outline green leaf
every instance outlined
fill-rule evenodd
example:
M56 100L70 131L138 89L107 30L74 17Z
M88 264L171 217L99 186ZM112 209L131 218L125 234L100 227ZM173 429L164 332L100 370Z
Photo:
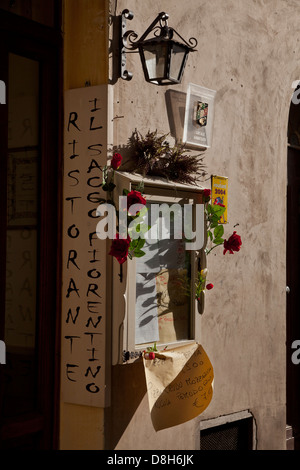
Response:
M128 195L130 191L126 189L123 189L123 195L126 196Z
M137 257L141 257L145 255L145 252L141 250L135 250L134 252L134 256Z
M216 239L222 237L224 233L224 229L223 225L218 225L214 230L214 238Z
M131 250L135 250L136 249L138 245L138 240L140 239L132 239L130 243L129 247Z
M138 241L137 245L137 249L141 249L144 245L145 243L145 239L141 238L140 238L136 241Z
M213 207L213 213L218 216L219 219L224 213L226 209L226 207L222 207L222 206L216 204L216 205L211 206Z
M213 241L213 242L215 245L219 245L223 244L224 240L223 238L215 238Z

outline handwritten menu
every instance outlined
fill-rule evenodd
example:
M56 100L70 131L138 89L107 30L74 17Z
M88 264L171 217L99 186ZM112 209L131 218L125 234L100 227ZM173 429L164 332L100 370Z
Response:
M106 296L106 277L105 273L106 241L98 238L96 234L96 227L98 220L96 212L99 202L105 195L101 188L102 178L102 169L106 162L107 134L107 87L106 85L66 91L65 97L64 161L63 252L62 319L62 395L65 402L102 407L108 404L107 391L105 379L106 320L105 316Z
M155 430L157 431L177 425L181 424L198 416L207 408L211 401L213 394L213 384L214 374L212 365L203 347L196 343L174 349L171 351L165 351L155 354L155 360L144 359L144 364L148 394L148 399L152 422Z

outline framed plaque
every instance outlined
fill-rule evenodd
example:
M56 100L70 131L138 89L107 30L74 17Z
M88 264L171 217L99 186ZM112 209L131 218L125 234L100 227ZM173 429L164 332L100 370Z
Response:
M214 109L214 99L216 92L212 90L196 85L189 83L186 98L185 114L183 136L183 142L186 147L197 148L207 148L211 146L212 140Z

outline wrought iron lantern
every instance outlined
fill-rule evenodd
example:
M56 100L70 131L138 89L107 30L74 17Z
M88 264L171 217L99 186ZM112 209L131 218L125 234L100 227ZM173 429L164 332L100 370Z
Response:
M127 71L126 64L126 49L130 52L134 52L138 50L141 60L146 81L158 85L168 85L181 83L182 78L187 59L189 52L196 51L197 41L195 38L190 38L188 43L172 28L168 26L168 21L169 15L162 11L138 40L138 35L132 30L126 30L126 19L133 19L133 13L128 10L122 11L121 28L121 78L130 81L132 77L132 73ZM153 32L153 37L148 38L149 34Z

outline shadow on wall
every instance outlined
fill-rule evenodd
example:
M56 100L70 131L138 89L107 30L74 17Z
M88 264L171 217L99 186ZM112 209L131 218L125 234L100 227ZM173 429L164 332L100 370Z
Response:
M111 377L111 406L105 409L105 420L106 426L105 439L106 437L105 448L112 451L116 446L131 420L145 395L147 391L144 368L142 360L139 360L132 364L112 366Z

